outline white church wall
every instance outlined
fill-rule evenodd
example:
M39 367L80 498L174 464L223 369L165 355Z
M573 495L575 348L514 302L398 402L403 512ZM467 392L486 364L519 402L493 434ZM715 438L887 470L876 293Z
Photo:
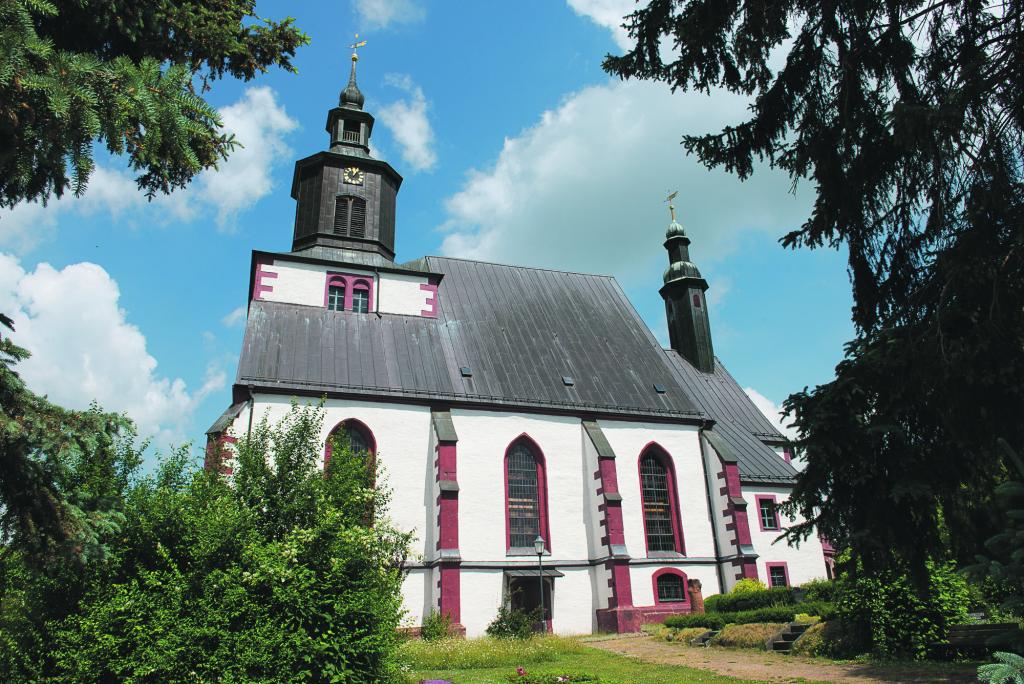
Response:
M403 608L406 612L402 622L402 626L420 626L424 616L430 612L433 581L433 573L431 568L412 568L403 580L402 591L402 602Z
M596 617L591 578L591 572L589 567L560 568L564 576L553 580L552 600L554 605L552 613L552 630L560 635L589 634L596 630Z
M752 544L758 556L757 563L758 579L768 584L767 563L786 562L790 586L797 586L807 581L826 577L824 557L820 541L815 534L801 543L799 548L788 546L784 540L774 541L780 535L780 530L762 531L759 521L758 496L775 496L777 502L781 503L789 497L791 489L787 487L773 487L765 485L744 485L742 489L744 499L748 501L748 515ZM779 513L780 524L785 527L803 521L799 517L792 521Z
M683 572L688 579L699 579L702 584L702 593L705 597L718 592L718 582L716 570L713 563L691 564L644 564L630 564L630 578L634 605L644 607L655 605L654 587L652 578L654 573L664 568L672 568Z
M550 561L587 559L588 549L584 485L581 481L582 457L580 420L572 417L452 409L451 414L458 437L459 524L460 548L464 561L506 559L506 544L504 455L508 446L521 435L526 434L539 446L544 455L551 548Z
M433 307L427 301L436 297L436 291L420 288L430 283L427 277L395 273L379 273L363 268L345 266L331 267L278 258L269 264L264 264L259 267L264 274L275 274L276 278L263 276L261 283L271 288L260 293L262 300L311 306L323 308L327 273L333 272L364 276L374 283L369 309L386 313L419 316Z
M582 482L587 511L588 551L590 559L605 557L608 553L608 547L601 542L607 531L600 523L604 517L598 506L604 503L603 495L597 495L597 489L602 482L594 477L599 468L597 450L583 428L581 421L580 426L583 458L582 469ZM611 573L603 564L592 567L591 580L595 609L608 607L612 592L609 582Z
M713 539L708 521L709 511L698 437L699 433L697 426L601 420L601 428L616 454L616 472L621 495L625 540L629 554L634 558L646 558L646 548L639 474L639 459L642 451L650 442L657 442L672 458L675 470L684 548L687 556L714 557Z
M487 626L495 617L503 599L504 583L504 572L500 569L471 569L463 567L460 573L461 605L461 619L468 637L484 636Z
M731 517L723 514L728 508L728 495L721 492L725 486L725 480L718 477L724 467L713 447L707 439L702 436L705 460L707 464L709 498L711 502L712 517L718 541L719 555L723 557L735 555L737 548L736 544L730 543L736 539L736 531L726 529L726 525L731 522ZM704 595L730 591L736 582L736 571L730 562L726 562L723 567L722 578L724 586L712 591L705 586Z
M431 305L427 303L428 299L435 298L436 292L422 289L421 285L428 285L428 278L406 274L381 273L379 283L379 293L381 312L417 316L421 316L424 311L431 309Z

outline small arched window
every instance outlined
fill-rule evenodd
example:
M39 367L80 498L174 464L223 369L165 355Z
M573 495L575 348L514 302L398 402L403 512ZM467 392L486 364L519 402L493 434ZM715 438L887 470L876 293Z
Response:
M671 568L664 568L654 573L652 578L655 601L656 605L667 604L685 604L689 601L686 575L681 571Z
M546 483L543 457L537 445L527 437L523 436L514 441L506 451L505 462L507 542L507 549L529 550L532 554L534 541L538 535L544 537L546 549L550 550L550 536L547 522Z
M369 289L365 283L357 282L353 287L351 308L353 312L360 313L368 313L369 309Z
M365 237L366 201L362 198L345 195L338 195L336 201L334 224L334 234L361 238Z
M328 304L327 309L335 311L344 311L345 297L346 290L343 280L340 279L328 285Z
M376 446L373 434L365 424L355 419L346 419L333 428L329 434L325 444L324 459L324 466L325 472L330 461L335 442L350 449L353 454L362 455L369 466L374 463Z
M679 520L678 502L674 474L670 458L663 450L656 446L648 446L641 455L639 464L642 506L647 550L649 555L653 552L662 553L666 552L683 553L681 526Z

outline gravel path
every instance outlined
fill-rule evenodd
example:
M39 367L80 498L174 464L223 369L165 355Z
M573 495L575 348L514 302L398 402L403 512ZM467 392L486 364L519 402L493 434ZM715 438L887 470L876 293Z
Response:
M638 637L587 641L586 645L653 663L685 666L709 670L724 675L764 682L797 682L801 681L867 684L891 683L910 684L956 684L976 682L976 666L944 663L900 664L889 665L852 663L835 663L768 652L736 649L695 647L661 641L644 636Z

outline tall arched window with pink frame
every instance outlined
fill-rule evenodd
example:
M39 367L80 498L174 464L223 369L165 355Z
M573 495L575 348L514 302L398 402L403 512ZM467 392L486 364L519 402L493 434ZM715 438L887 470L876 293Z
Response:
M679 512L678 491L673 464L669 454L657 444L650 444L642 451L639 461L639 469L642 507L646 546L648 556L663 554L684 554L683 538Z
M375 460L376 444L373 434L365 424L356 419L348 419L339 423L331 430L325 443L324 460L324 469L326 473L331 458L332 452L336 443L351 450L352 454L362 454L368 467L375 467Z
M506 450L504 462L506 510L506 546L508 551L534 553L534 541L539 534L545 541L545 546L550 552L551 544L547 515L547 501L545 467L544 457L539 447L532 439L524 435L512 442Z

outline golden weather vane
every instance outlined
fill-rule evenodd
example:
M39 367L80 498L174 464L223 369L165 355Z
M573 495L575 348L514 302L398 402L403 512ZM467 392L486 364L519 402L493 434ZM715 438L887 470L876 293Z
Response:
M675 211L675 206L671 203L678 196L678 191L672 191L667 197L665 201L669 204L669 208L672 222L676 222Z
M353 51L352 56L352 62L358 61L358 56L357 52L358 48L364 47L368 42L365 40L359 41L359 34L356 32L355 37L356 42L349 46Z

